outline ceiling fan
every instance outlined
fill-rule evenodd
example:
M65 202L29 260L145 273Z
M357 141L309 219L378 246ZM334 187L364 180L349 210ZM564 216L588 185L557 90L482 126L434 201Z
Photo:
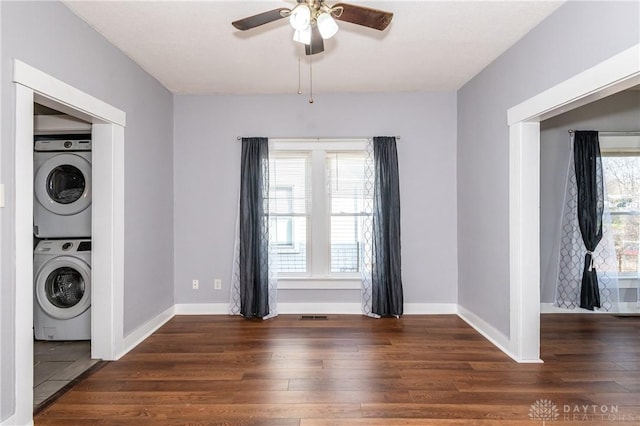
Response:
M337 20L348 22L381 31L387 28L393 17L393 13L356 5L344 3L337 3L332 6L327 5L324 0L297 0L297 5L291 9L287 8L279 8L231 22L233 26L239 30L245 31L280 19L288 17L291 25L294 29L294 40L305 45L305 55L314 55L324 51L324 40L334 36L338 29Z

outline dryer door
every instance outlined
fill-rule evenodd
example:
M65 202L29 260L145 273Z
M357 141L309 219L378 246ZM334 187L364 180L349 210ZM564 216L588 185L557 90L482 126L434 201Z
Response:
M70 153L62 153L49 159L37 170L34 181L34 188L37 201L48 210L59 215L71 215L79 213L91 205L91 165L89 161L78 155Z
M50 316L57 319L68 319L73 318L81 314L89 308L91 303L91 281L90 268L83 260L70 256L58 256L47 262L39 269L35 282L35 293L38 304Z

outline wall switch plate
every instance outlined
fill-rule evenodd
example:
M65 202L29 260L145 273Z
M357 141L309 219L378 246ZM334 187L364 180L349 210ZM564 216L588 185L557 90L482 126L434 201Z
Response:
M199 280L195 279L192 282L192 288L195 290L199 289Z
M222 286L222 280L220 279L215 279L214 284L214 289L217 290L221 290Z

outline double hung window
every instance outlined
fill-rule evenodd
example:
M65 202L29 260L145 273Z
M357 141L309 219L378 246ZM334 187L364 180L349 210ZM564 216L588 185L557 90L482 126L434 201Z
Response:
M366 140L355 140L323 141L273 141L270 150L269 184L270 188L270 238L275 244L277 254L276 258L278 273L280 278L325 279L358 279L361 268L362 233L364 222L370 215L371 194L373 186L367 182L370 158L366 150Z

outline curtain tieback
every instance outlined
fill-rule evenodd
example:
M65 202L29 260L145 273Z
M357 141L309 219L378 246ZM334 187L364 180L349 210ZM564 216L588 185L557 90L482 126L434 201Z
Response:
M594 267L594 255L593 251L591 251L587 250L586 254L590 256L590 265L589 263L588 271L592 271Z

